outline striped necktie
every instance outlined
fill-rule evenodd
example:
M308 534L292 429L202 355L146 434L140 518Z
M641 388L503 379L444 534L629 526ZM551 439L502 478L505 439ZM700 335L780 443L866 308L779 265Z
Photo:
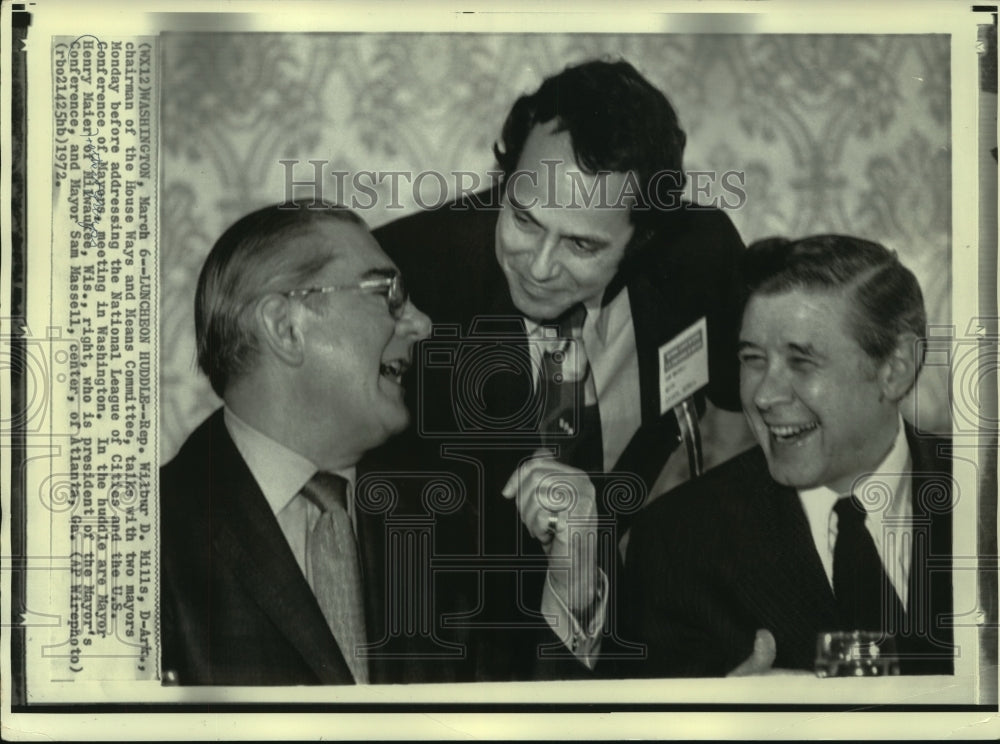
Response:
M586 317L586 308L581 304L577 304L561 317L558 324L558 340L542 353L542 381L540 385L544 408L540 428L545 445L559 449L558 460L587 472L603 472L603 451L600 415L598 407L595 384L582 337L583 324Z
M347 482L343 477L319 470L302 489L302 494L322 511L309 536L308 555L309 569L315 595L325 618L357 683L364 684L369 681L367 661L359 655L366 642L363 597L357 547L351 522L346 506Z

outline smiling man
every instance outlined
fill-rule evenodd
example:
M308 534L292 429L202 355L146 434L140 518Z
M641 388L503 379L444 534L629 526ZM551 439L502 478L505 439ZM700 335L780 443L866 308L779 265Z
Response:
M456 346L470 353L481 346L480 330L507 343L509 359L465 377L461 368L438 386L429 373L411 394L423 427L414 433L431 434L436 441L486 434L525 434L527 429L517 414L541 396L536 371L546 327L573 334L588 360L591 377L585 402L596 403L595 431L585 433L600 447L587 472L623 471L636 474L648 485L676 482L744 450L750 439L739 411L735 346L739 307L738 257L744 245L724 211L683 200L685 133L669 100L628 62L588 61L547 78L535 92L520 97L511 108L493 151L504 176L494 190L464 196L441 208L408 216L374 230L375 236L408 278L413 297L436 323L457 329ZM676 370L666 365L670 352L702 320L705 325L693 361L708 368L703 375L689 373L689 395L663 395L662 379ZM521 347L531 350L533 365L521 365ZM674 466L664 471L667 460L675 451Z
M645 676L686 676L757 673L771 668L813 669L818 633L839 630L875 631L894 638L902 673L950 673L952 669L951 620L951 476L947 440L918 433L899 416L899 401L912 389L921 366L926 319L921 292L913 274L882 246L856 238L832 235L791 241L775 239L751 245L744 258L750 291L739 336L742 407L760 446L657 501L635 529L627 557L627 614L636 635L648 644L648 657L634 671Z
M195 309L198 362L225 404L194 431L173 460L161 472L162 627L164 679L175 683L224 685L333 684L405 681L411 670L367 657L362 650L383 633L371 624L383 620L386 578L380 573L384 531L373 515L355 505L355 467L362 454L407 427L409 419L400 378L411 363L414 344L429 333L430 321L408 299L400 273L355 214L331 204L317 211L277 205L255 211L233 224L214 245L199 277Z
M627 62L592 61L569 67L514 102L493 151L504 175L496 188L382 226L374 234L407 276L414 298L436 324L410 397L418 421L412 435L374 453L374 465L451 468L474 460L479 470L466 481L479 502L478 542L470 548L494 563L481 576L486 606L475 622L493 628L491 661L478 670L480 679L527 679L540 651L517 641L497 642L503 633L537 625L540 609L531 601L544 574L535 567L542 552L563 546L570 510L530 509L522 532L513 502L518 487L542 489L557 482L569 484L584 513L595 511L615 543L649 493L657 493L744 450L752 441L739 410L735 348L739 306L738 256L744 247L729 218L720 210L683 201L685 134L668 99ZM580 610L591 618L593 566L575 566ZM595 628L571 619L559 623L571 648L592 641ZM567 356L550 345L570 337L578 354ZM572 374L547 364L563 357L576 360ZM562 396L571 402L560 416L548 402ZM605 554L601 564L611 572L613 561Z
M513 305L528 319L540 324L558 318L579 302L598 314L604 293L616 274L635 231L630 212L636 200L628 197L625 172L585 173L577 163L572 136L554 121L535 126L525 141L508 189L501 198L503 207L497 220L495 242L496 257L506 279ZM585 208L585 194L596 194L593 208ZM612 199L618 201L624 193L621 206L612 207Z
M875 361L896 350L875 349L874 359L863 350L850 332L852 298L848 295L813 292L808 289L792 289L785 293L753 296L745 311L740 343L741 387L745 413L766 457L772 477L780 483L798 488L825 486L839 493L849 493L856 475L875 468L890 450L900 430L897 403L911 387L914 374L907 368L891 364L880 370ZM915 335L898 352L913 357ZM922 318L915 316L909 330L912 335Z

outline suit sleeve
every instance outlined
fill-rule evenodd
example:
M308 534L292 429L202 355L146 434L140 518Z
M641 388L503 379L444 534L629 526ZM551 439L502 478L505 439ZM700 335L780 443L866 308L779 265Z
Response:
M709 279L710 289L706 294L709 299L708 320L710 326L709 349L710 382L707 393L713 404L722 409L730 411L740 411L739 384L739 371L737 357L737 345L746 290L740 270L740 257L746 246L726 214L716 210L706 235L707 245L705 249L711 260Z
M407 215L374 230L373 235L384 250L400 269L415 305L430 316L434 323L464 323L467 310L482 308L484 298L497 289L490 283L498 272L494 251L495 207L475 208L467 202L477 199L490 203L492 191L467 198L465 202L448 204L436 209Z
M697 530L672 529L666 525L675 523L671 510L661 508L653 511L633 529L626 558L621 611L626 637L646 646L642 660L618 664L616 676L643 677L703 677L724 676L749 654L747 640L731 621L738 612L731 606L727 588L720 582L705 549L710 547ZM692 520L682 520L678 524L692 524Z
M177 626L177 620L172 592L166 582L161 581L160 612L161 668L161 679L179 675L181 659L179 632Z

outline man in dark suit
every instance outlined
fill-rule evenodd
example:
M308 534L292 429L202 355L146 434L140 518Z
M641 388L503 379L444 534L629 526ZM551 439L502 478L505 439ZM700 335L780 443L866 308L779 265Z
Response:
M684 185L682 160L686 137L668 100L627 62L584 62L546 80L536 92L518 99L509 113L495 153L504 175L496 189L466 196L441 208L409 216L374 231L377 238L408 278L413 296L435 322L435 335L424 344L411 399L418 421L407 442L395 441L371 456L375 468L475 460L481 469L479 553L497 568L483 574L487 602L495 601L497 613L484 612L482 623L512 627L539 610L530 603L542 575L530 563L541 550L519 528L517 511L498 495L519 479L536 485L535 468L579 486L578 502L594 497L614 545L649 491L662 490L743 450L751 442L738 406L735 344L739 305L738 255L744 246L728 218L718 209L693 206L679 198ZM579 419L554 437L543 432L543 350L549 333L572 337L587 359L586 384L578 391ZM482 670L483 678L524 678L516 655L498 645L497 668ZM554 510L534 511L526 532L546 545ZM540 444L558 456L534 457ZM606 554L600 563L610 571L612 559Z
M161 473L163 678L183 684L286 684L397 681L406 674L379 659L371 663L357 650L382 636L378 626L385 615L381 588L382 530L374 514L352 497L356 463L363 453L404 428L409 420L399 379L411 360L412 345L429 332L430 322L407 298L398 271L355 215L341 208L310 210L271 206L239 219L217 242L203 267L196 294L196 328L199 364L226 405L201 424ZM324 573L332 551L347 568L331 577ZM328 507L318 494L325 482L336 503ZM321 543L332 533L340 543L324 553ZM318 586L327 580L341 583L332 592Z
M199 364L226 405L200 425L161 472L161 612L163 680L183 684L245 685L440 682L469 680L477 646L463 627L450 631L444 617L470 613L479 597L462 588L463 540L448 542L435 532L454 538L468 523L460 490L448 491L448 476L415 494L405 488L393 493L355 467L363 454L408 426L402 379L411 362L413 345L430 332L430 321L409 299L399 271L353 212L328 204L299 207L290 204L265 207L237 221L219 238L203 266L196 294L196 332ZM448 576L433 575L425 539L456 568ZM541 602L574 606L568 593L555 594L550 581ZM534 633L536 643L560 644L544 622ZM565 548L566 525L549 536L553 548ZM536 510L533 491L519 501L519 509Z
M742 406L760 446L658 500L634 528L626 560L625 614L635 635L647 645L647 659L621 672L633 676L703 676L760 672L771 667L813 669L819 632L866 629L894 638L902 673L952 673L951 596L951 471L947 439L919 434L899 416L898 403L912 388L921 367L926 318L920 289L913 274L882 246L847 236L819 236L796 241L770 240L749 247L744 270L751 290L739 333Z

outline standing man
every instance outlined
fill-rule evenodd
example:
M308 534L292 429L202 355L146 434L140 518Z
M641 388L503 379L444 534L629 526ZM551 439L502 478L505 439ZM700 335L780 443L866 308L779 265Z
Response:
M579 483L578 500L596 499L598 512L612 519L615 544L648 491L657 492L744 449L750 440L738 406L735 345L741 287L736 266L743 244L728 218L718 209L694 206L679 199L684 183L682 160L686 137L668 100L627 62L586 62L545 80L536 92L516 100L494 150L504 175L498 187L428 212L407 217L376 230L376 237L409 278L414 299L428 310L438 332L426 345L412 399L419 419L405 446L395 442L372 458L375 467L404 462L416 467L429 462L473 460L480 464L479 553L497 558L497 570L484 571L484 596L498 605L486 623L511 628L539 610L531 604L541 572L506 561L538 555L538 547L520 531L517 511L498 494L511 496L515 482L542 488L548 475ZM528 532L549 549L545 534L563 535L565 516L556 508L532 512ZM546 348L553 337L574 340L574 368L550 372ZM493 669L482 670L483 678L525 678L524 666L501 645ZM570 415L553 415L547 400L569 398ZM618 473L621 488L611 488L604 473ZM536 456L539 444L557 456ZM574 386L549 383L573 379ZM592 486L578 478L589 473Z
M771 667L813 669L818 633L835 630L870 630L894 637L902 673L951 673L951 471L948 440L919 434L900 417L898 403L914 385L921 366L926 319L921 292L914 275L882 246L856 238L834 235L762 242L747 249L745 273L751 289L740 332L741 394L743 409L760 446L658 500L634 529L626 560L626 611L633 633L648 646L648 658L625 674L648 676L705 676L759 672Z

